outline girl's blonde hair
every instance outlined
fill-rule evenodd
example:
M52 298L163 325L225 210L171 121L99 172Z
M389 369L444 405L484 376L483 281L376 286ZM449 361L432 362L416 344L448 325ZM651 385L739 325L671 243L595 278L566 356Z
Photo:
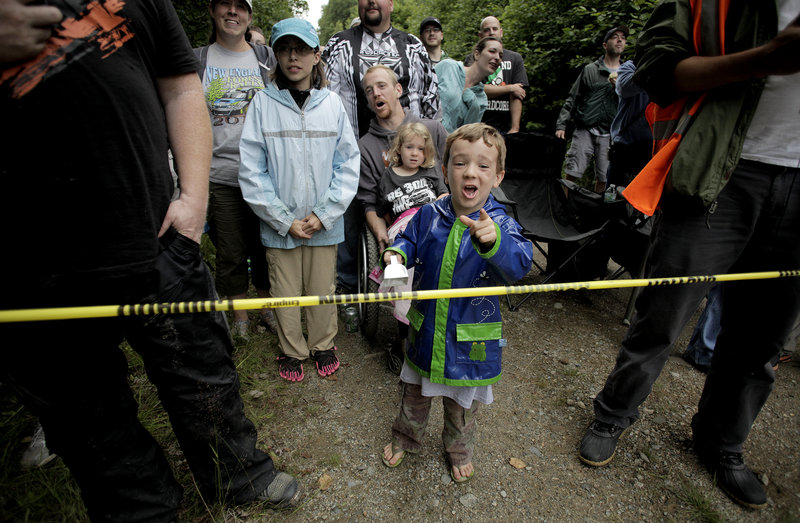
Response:
M435 150L432 137L427 128L422 124L418 122L414 122L401 126L398 130L390 148L388 154L390 165L402 166L402 160L400 152L403 144L411 137L421 137L424 141L424 150L425 160L420 166L424 168L432 168L435 164Z

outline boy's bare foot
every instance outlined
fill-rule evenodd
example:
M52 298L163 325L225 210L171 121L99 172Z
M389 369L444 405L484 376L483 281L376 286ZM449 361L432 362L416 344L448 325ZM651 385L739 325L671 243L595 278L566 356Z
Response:
M383 452L382 460L384 464L388 467L393 468L398 466L401 464L404 457L405 451L394 449L398 451L393 453L393 446L391 442L384 447Z
M472 478L474 472L474 468L471 462L464 465L459 466L451 465L451 476L454 482L458 483L462 483L467 481Z

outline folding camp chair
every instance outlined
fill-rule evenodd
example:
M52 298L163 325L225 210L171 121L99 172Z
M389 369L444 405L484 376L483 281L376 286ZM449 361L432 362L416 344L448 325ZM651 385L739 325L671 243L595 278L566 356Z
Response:
M504 179L499 191L495 191L495 197L506 206L524 229L523 233L546 259L546 268L534 261L535 266L546 276L541 283L546 283L555 278L562 278L566 269L574 269L578 255L596 243L601 234L611 221L612 210L617 205L604 203L602 196L561 179L561 168L565 152L566 142L553 136L536 133L517 133L506 136L507 154ZM530 297L529 293L514 305L507 295L509 309L516 310ZM544 243L549 244L545 250Z

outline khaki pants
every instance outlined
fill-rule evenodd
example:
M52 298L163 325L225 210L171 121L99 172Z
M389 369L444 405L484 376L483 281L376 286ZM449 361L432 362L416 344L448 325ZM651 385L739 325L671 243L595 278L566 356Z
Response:
M329 246L300 246L293 249L267 248L267 259L270 269L271 296L275 298L305 295L331 295L335 292L336 258L337 249L335 245ZM338 329L335 305L323 305L305 308L308 340L304 338L302 330L301 309L297 307L281 308L274 309L278 325L277 333L282 352L286 355L301 360L307 359L312 352L330 350L333 346L333 341Z

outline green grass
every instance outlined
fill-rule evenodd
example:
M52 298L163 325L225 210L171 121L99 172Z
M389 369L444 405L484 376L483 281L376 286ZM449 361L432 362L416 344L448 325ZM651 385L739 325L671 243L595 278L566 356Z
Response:
M12 390L6 385L0 383L0 521L31 522L84 522L89 521L78 487L67 468L59 458L42 469L24 472L20 467L19 460L36 425L36 419L20 404ZM139 406L139 419L159 443L172 466L176 479L184 487L184 498L179 514L179 521L266 521L275 517L275 513L252 505L244 509L225 507L213 500L203 499L199 492L174 436L168 417L159 400L156 389L147 377L141 357L124 342L121 349L129 361L129 383ZM277 376L274 360L278 350L275 335L254 332L248 341L236 341L233 357L240 376L245 413L257 426L261 442L260 447L269 450L269 432L262 428L278 412L277 405L286 402L299 402L298 387L294 387L290 394L286 382ZM339 466L342 457L331 455L325 461L331 466ZM255 397L249 394L253 389L264 393ZM279 465L282 459L273 455Z
M0 384L0 521L12 521L35 522L41 521L64 522L82 522L88 519L78 488L67 469L60 460L56 460L43 469L24 471L20 468L19 461L36 424L36 420L19 404L15 396L7 386Z
M332 468L336 468L340 466L342 462L342 456L337 453L333 453L328 455L322 463L327 466Z
M693 520L709 523L723 523L725 520L721 514L714 509L711 503L702 490L695 485L685 480L677 489L673 490L674 493L687 507L688 516Z

